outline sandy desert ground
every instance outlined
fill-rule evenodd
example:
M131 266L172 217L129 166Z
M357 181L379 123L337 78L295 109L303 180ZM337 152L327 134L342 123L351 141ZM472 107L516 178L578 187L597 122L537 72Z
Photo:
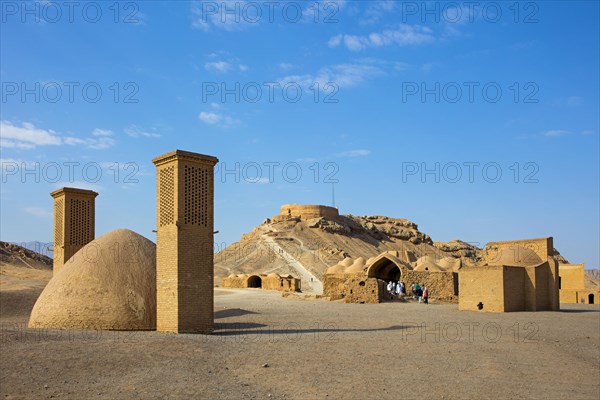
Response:
M216 332L212 335L177 335L152 332L78 331L26 330L29 312L41 288L9 290L3 285L0 301L1 348L0 389L1 398L143 399L149 398L258 399L381 399L385 398L478 399L485 398L600 399L600 309L598 305L564 305L562 312L514 313L502 314L459 312L456 305L403 303L366 304L362 305L282 297L280 293L253 289L215 289Z

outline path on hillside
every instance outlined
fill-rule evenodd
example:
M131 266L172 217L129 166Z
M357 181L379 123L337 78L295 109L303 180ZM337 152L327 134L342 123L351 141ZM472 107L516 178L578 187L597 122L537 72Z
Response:
M305 284L309 286L311 291L317 294L323 294L323 286L322 282L289 253L283 248L271 237L261 233L261 237L265 243L271 250L285 261L288 267L297 272L303 281L302 286L303 291Z

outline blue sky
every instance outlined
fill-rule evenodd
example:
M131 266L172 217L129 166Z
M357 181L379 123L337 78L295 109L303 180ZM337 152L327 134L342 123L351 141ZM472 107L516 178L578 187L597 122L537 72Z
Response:
M0 57L2 141L1 239L7 241L52 240L52 200L48 192L65 185L97 189L97 236L123 226L154 240L155 192L153 157L177 148L217 156L221 161L216 172L215 224L218 246L231 244L285 203L332 204L332 190L335 186L335 203L343 214L392 216L410 219L435 240L460 239L482 245L489 241L553 236L557 247L570 262L585 262L587 268L599 267L599 2L482 2L474 8L460 2L329 1L272 3L243 1L224 2L81 2L69 7L63 2L2 2Z

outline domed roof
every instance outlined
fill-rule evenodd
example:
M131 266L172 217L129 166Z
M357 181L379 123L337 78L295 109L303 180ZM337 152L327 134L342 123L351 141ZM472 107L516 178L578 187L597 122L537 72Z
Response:
M445 257L443 258L436 263L447 271L452 271L456 272L461 268L462 264L461 258Z
M331 267L326 270L326 274L344 273L346 268L346 267L339 263Z
M431 263L436 263L436 262L435 258L431 255L426 255L417 259L416 264L416 266L418 266L422 264Z
M156 328L156 247L153 242L132 231L125 229L116 229L89 243L77 252L49 282L34 305L29 322L29 327L106 329L125 330L150 330Z
M486 248L485 259L488 265L497 265L520 266L527 266L536 265L542 263L542 259L532 250L519 245L514 245L504 248Z
M366 260L362 257L358 257L350 267L346 268L345 273L359 273L364 271L364 267L366 263Z
M429 261L425 261L425 262L418 263L416 267L415 266L414 271L420 271L425 272L423 271L432 272L447 272L444 268L437 264L433 262Z
M353 263L353 262L352 258L347 257L339 263L339 264L345 267L348 267L352 265Z
M232 273L232 274L229 275L228 278L235 278L236 276L236 275Z

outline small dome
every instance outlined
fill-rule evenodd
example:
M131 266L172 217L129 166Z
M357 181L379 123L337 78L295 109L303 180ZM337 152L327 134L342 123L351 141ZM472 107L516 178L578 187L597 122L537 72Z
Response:
M432 263L436 263L436 262L435 258L431 255L425 255L427 256L423 256L417 259L416 264L417 268L420 264Z
M536 265L542 263L542 259L532 250L519 245L514 245L501 249L494 247L486 248L485 259L488 265L526 266Z
M429 272L447 272L444 268L437 264L432 262L427 261L419 264L414 268L414 271Z
M339 263L339 264L345 267L348 267L352 265L353 263L353 262L352 258L347 257Z
M29 328L71 328L133 330L147 330L156 329L156 247L153 242L132 231L125 229L118 229L110 232L89 243L77 252L49 282L37 300L32 310L29 324Z
M233 274L233 273L229 275L228 278L235 278L236 276L236 274Z
M346 267L340 264L337 264L327 269L326 274L330 274L343 273L345 272Z
M452 271L457 272L461 267L462 265L461 258L445 257L443 258L436 263L447 271Z
M362 257L358 257L350 267L346 268L345 273L359 273L364 271L364 267L366 263L366 260Z

